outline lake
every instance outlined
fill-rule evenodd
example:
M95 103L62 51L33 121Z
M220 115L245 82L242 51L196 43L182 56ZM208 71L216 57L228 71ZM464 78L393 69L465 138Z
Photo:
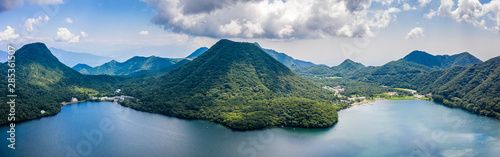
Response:
M161 115L138 111L108 102L88 102L68 105L64 106L58 115L20 123L16 125L16 149L12 150L7 147L7 126L0 127L2 140L0 150L1 156L181 156L335 156L497 156L500 152L500 121L487 117L475 115L459 109L449 108L430 101L406 100L392 101L384 100L369 104L354 106L339 112L339 121L335 126L325 129L277 128L249 131L233 131L221 125L206 121L198 120L185 120Z

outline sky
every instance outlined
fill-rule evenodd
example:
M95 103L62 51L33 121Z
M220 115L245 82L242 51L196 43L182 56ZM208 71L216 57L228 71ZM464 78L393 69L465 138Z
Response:
M348 59L368 65L378 66L403 57L414 50L421 50L435 55L454 54L469 52L483 61L500 55L500 0L119 0L0 0L0 48L6 52L8 43L20 47L25 44L35 42L43 42L48 46L76 52L83 52L116 58L122 57L132 53L139 56L184 57L200 47L210 47L221 39L249 42L257 42L263 47L287 54L297 59L333 66L340 64L343 60Z

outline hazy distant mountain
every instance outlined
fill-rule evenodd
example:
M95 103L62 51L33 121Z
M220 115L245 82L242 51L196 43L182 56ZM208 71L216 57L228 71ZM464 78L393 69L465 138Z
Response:
M6 62L8 59L8 53L4 51L1 51L0 49L0 63Z
M54 56L56 56L59 60L60 61L69 67L72 67L79 63L86 64L90 66L97 66L103 64L112 60L112 58L104 56L99 56L88 53L73 52L55 48L51 47L50 50Z
M92 69L92 67L86 64L78 64L73 67L71 68L79 72L82 70L85 70Z
M337 115L334 104L321 103L337 99L334 94L301 77L273 58L258 47L250 43L235 42L227 40L220 40L206 52L193 60L171 71L167 74L155 79L151 79L143 83L122 88L141 100L141 104L128 104L133 108L180 117L211 120L225 125L235 129L253 129L271 126L328 127L334 124L337 120Z
M467 52L462 53L449 56L450 55L432 55L428 53L421 51L414 51L409 54L400 60L408 61L411 62L428 66L433 68L444 69L449 68L453 66L466 66L482 62L481 60L472 55Z
M283 64L288 67L291 67L292 65L301 66L314 66L315 64L311 62L304 61L296 59L295 59L283 53L281 53L271 49L268 49L262 48L258 43L254 42L256 43L252 43L262 49L263 51L270 55L277 60Z
M208 50L208 48L206 47L202 47L196 50L188 56L185 58L192 59L193 59L199 56L204 53L204 52Z
M111 75L123 75L123 76L127 75L144 70L156 70L173 65L180 61L184 58L163 58L154 56L148 57L136 56L122 63L114 60L99 66L89 69L87 69L85 74L96 75L104 74Z

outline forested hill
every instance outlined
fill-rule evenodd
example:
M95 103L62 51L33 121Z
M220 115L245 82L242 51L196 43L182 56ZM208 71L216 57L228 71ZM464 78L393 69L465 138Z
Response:
M243 43L226 40L220 40L207 51L192 61L185 64L154 80L145 80L141 83L122 88L131 93L129 94L139 98L142 102L130 102L124 104L137 109L185 118L204 119L221 123L234 129L253 129L271 126L326 127L332 126L337 120L336 110L342 106L335 107L338 98L332 93L301 77L251 43Z
M92 69L92 67L86 64L78 63L80 64L78 64L71 68L79 72L81 72L83 70Z
M355 62L349 59L347 59L337 66L329 67L325 65L318 65L306 67L307 66L292 66L291 69L302 76L313 77L344 77L349 76L362 69L365 67L362 63Z
M445 105L450 106L463 108L472 112L482 115L493 117L500 119L500 57L495 57L484 62L465 67L456 67L424 74L416 78L412 81L415 85L420 86L423 91L435 93L433 97L436 101L441 102Z
M113 84L121 80L120 78L105 76L85 76L61 63L49 50L43 43L34 43L25 45L16 51L15 56L15 76L16 84L15 93L7 93L7 79L0 79L0 85L1 91L0 100L7 102L6 94L16 94L16 122L46 116L53 115L59 112L61 108L61 102L66 101L70 101L72 97L83 99L93 95L97 95L108 92L112 93L112 89ZM5 72L0 73L0 77L7 78L7 71L8 67L7 63L0 64L0 70ZM0 115L6 115L9 113L9 105L0 105ZM4 124L8 122L6 118L0 118L0 124Z
M84 74L97 75L103 74L110 75L115 75L126 76L130 74L139 72L141 71L156 70L170 66L175 64L184 58L163 58L154 56L148 57L136 56L122 63L113 60L109 62L99 66L89 69L88 68Z
M432 68L442 69L446 69L451 67L454 66L466 66L482 62L482 61L477 58L469 53L468 52L464 52L462 53L449 56L450 55L432 55L426 52L420 51L414 51L409 54L400 60L408 61L411 62L428 66Z

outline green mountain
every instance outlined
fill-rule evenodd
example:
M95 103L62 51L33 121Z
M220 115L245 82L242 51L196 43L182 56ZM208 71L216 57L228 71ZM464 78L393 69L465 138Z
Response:
M349 76L365 67L363 64L355 62L349 59L347 59L337 66L329 67L324 65L308 66L310 67L302 66L292 66L291 69L302 76L313 77L311 76L328 77L344 77Z
M339 65L334 67L332 67L332 69L340 71L344 71L345 70L349 71L353 71L366 67L362 64L357 62L355 62L349 59L347 59L344 61Z
M425 65L429 67L440 69L445 69L449 68L453 66L466 66L482 62L482 61L467 52L462 53L449 56L450 55L432 55L428 53L421 51L414 51L409 54L403 58L401 60L415 63Z
M109 75L115 75L126 76L130 74L142 71L151 70L156 70L173 65L178 62L184 59L180 58L163 58L154 56L148 57L144 57L136 56L122 63L113 60L100 66L95 67L91 69L85 70L88 72L83 74L98 75L104 74Z
M410 82L413 78L426 73L436 70L427 66L406 61L399 60L397 61L392 61L381 66L375 67L371 67L373 66L363 68L347 76L348 79L369 83L373 83L375 84L388 86L402 88L408 88L415 89L416 87Z
M49 49L53 55L57 57L62 63L70 67L72 67L80 63L85 64L92 66L96 66L101 65L112 60L112 58L104 56L99 56L88 53L78 52L74 52L56 48L51 47Z
M291 69L298 74L305 77L342 77L343 75L340 71L336 71L325 65L319 65L307 67L305 66L296 66L294 65L289 68Z
M80 64L82 63L78 64L71 68L79 72L82 70L85 70L92 69L92 67L86 64Z
M165 74L185 64L186 63L192 61L189 59L184 59L178 62L173 65L159 69L155 70L144 70L132 73L126 76L129 77L139 78L144 77L151 77L160 76Z
M85 76L61 63L49 50L43 43L34 43L25 45L16 51L15 56L15 77L16 83L15 94L17 94L16 101L16 122L57 114L61 109L61 102L70 101L73 96L79 99L87 99L89 96L102 94L108 92L112 94L112 84L119 81L119 78L107 76ZM10 109L8 105L0 105L0 114L7 115ZM0 100L7 102L6 94L13 94L6 91L8 90L1 90ZM0 88L7 89L7 79L0 79ZM7 72L7 68L11 68L5 63L0 65L0 70ZM1 118L0 124L8 123L7 118ZM7 73L0 73L0 77L7 78ZM42 109L45 113L41 113Z
M189 59L193 59L199 56L208 50L208 48L206 47L202 47L196 50L188 56L185 58Z
M195 59L175 69L160 77L144 80L140 83L131 84L122 88L129 95L139 98L140 102L125 101L124 105L141 110L190 119L204 119L223 124L234 129L254 129L273 126L324 127L332 126L337 120L337 114L336 110L346 106L338 106L334 105L338 100L332 92L323 89L311 82L301 77L273 58L257 46L250 43L243 43L226 40L220 40L207 51Z
M413 80L413 83L422 87L420 89L426 92L433 92L435 101L443 103L444 105L463 108L472 112L482 115L493 117L500 119L500 57L496 57L484 62L465 67L455 67L431 73L426 74ZM430 83L419 84L417 83L425 82L421 80L431 80Z
M350 75L357 71L358 71L364 68L365 67L363 64L356 62L353 61L349 59L344 60L341 64L337 66L331 67L331 69L340 73L341 75L339 76L345 77Z

